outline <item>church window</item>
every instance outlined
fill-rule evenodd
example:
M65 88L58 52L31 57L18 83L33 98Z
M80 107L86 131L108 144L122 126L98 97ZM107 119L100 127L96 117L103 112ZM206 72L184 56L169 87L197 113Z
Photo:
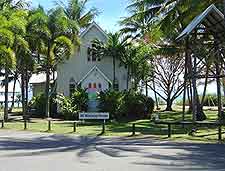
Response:
M102 88L102 84L100 82L98 85L99 90L100 89Z
M95 82L93 85L93 88L97 88L97 86Z
M89 89L92 88L92 84L90 82L88 86Z
M99 57L97 57L97 55L93 53L92 49L93 45L93 43L91 46L87 48L87 58L88 62L93 61L91 62L101 61L101 58Z

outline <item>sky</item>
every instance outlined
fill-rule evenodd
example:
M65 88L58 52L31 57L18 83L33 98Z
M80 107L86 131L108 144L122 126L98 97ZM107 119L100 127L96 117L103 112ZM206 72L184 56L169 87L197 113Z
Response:
M87 4L87 9L93 7L97 8L98 9L100 13L99 16L97 16L95 20L102 28L108 32L114 32L120 29L118 22L121 18L121 17L125 17L127 14L126 6L128 6L129 2L129 0L89 0L89 1ZM32 4L33 8L34 7L40 4L40 5L44 6L44 7L46 10L51 8L54 7L57 1L58 0L29 0ZM67 1L65 0L61 0L65 2Z

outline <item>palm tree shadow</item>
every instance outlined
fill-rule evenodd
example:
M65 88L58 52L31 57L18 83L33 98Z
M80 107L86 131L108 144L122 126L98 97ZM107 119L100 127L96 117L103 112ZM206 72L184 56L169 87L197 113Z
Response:
M0 143L0 156L7 157L16 157L37 156L62 152L74 152L79 158L88 157L90 153L95 152L99 152L107 157L120 158L125 158L131 155L138 156L144 159L145 162L133 162L132 165L148 165L163 166L168 167L167 163L173 161L173 165L170 166L175 168L173 170L179 170L180 164L178 161L189 161L192 165L197 167L198 165L206 166L210 169L217 170L225 168L225 162L224 164L225 156L225 144L201 144L179 143L171 142L164 140L159 141L150 137L144 137L140 136L136 137L109 137L105 138L97 136L93 137L89 136L80 136L75 137L59 135L43 135L45 136L30 139L26 140L25 139L5 138L1 138ZM166 152L173 149L180 150L180 152L175 155L170 155ZM7 155L1 155L1 151L7 151ZM152 162L156 160L160 160L162 162ZM165 154L160 152L165 151ZM153 148L155 151L151 152Z

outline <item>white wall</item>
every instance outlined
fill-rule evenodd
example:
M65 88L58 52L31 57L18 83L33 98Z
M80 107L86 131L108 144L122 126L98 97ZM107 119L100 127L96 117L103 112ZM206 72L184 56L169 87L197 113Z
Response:
M94 24L93 27L82 37L81 41L82 43L78 52L75 54L67 61L65 63L58 66L57 75L58 73L57 84L57 91L58 93L62 93L67 96L69 96L69 82L72 77L77 82L78 82L95 66L97 66L112 82L113 78L113 71L112 58L108 57L103 58L101 61L91 62L90 63L87 59L87 49L90 45L93 40L97 38L104 42L108 39L107 38ZM122 90L126 89L126 84L127 70L123 67L119 67L120 63L119 61L116 61L116 76L119 82L119 86L120 90Z

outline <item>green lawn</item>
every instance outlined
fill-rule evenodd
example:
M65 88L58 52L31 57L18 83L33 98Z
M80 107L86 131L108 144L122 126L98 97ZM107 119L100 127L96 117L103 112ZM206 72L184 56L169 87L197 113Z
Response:
M189 136L188 134L192 127L187 125L184 129L182 126L173 126L172 140L187 141L193 140L205 142L212 142L217 141L217 128L213 127L203 127L199 128L195 136ZM52 133L66 134L85 135L91 135L95 136L100 134L102 129L102 122L86 122L78 125L76 133L73 133L73 123L66 122L62 121L54 121L52 124ZM148 135L153 136L158 138L167 139L167 125L156 125L149 120L139 120L135 122L136 124L136 129L137 135ZM106 132L103 136L130 136L132 129L132 122L125 122L121 123L115 122L110 122L110 121L106 123ZM28 131L43 132L47 132L48 125L46 120L36 119L32 119L28 126ZM182 113L178 111L179 112L158 112L159 116L160 116L160 120L181 120L182 116ZM5 129L23 130L23 123L24 122L20 121L9 122L5 124ZM207 116L210 121L216 120L217 116L216 111L211 111L206 111ZM189 120L191 119L191 115L186 115L186 119ZM224 133L225 132L225 128L223 128ZM225 133L223 136L225 137Z

